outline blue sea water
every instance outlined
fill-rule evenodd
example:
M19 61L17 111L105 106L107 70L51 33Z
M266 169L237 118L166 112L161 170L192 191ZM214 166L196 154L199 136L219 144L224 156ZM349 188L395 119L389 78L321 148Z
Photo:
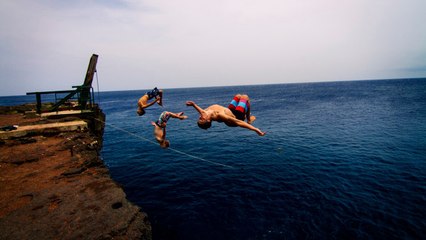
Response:
M113 178L123 186L129 200L140 206L148 215L153 228L153 239L387 239L426 239L426 79L392 80L289 84L179 89L164 89L164 108L154 104L143 117L136 116L136 101L145 91L100 92L100 103L107 118L102 156ZM246 93L251 97L252 113L258 119L252 124L268 133L261 138L254 132L239 128L230 128L217 122L208 130L199 129L196 123L198 115L194 109L185 105L186 100L193 100L204 108L212 104L227 105L235 93ZM189 118L185 120L172 119L168 122L167 135L172 149L164 150L154 143L153 131L150 121L156 120L163 110L177 112L184 111Z

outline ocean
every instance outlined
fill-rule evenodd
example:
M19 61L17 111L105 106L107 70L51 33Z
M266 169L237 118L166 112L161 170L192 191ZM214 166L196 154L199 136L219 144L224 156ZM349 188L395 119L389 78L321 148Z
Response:
M153 230L153 239L237 239L426 239L426 79L389 80L311 83L175 89L164 89L163 107L155 105L147 109L147 113L140 118L136 113L136 103L146 90L132 91L100 92L96 97L106 115L107 124L104 135L104 145L101 154L114 180L122 185L129 200L140 206L148 214ZM251 111L258 119L252 124L267 133L262 138L254 132L240 128L231 128L215 121L209 130L200 129L196 123L198 115L194 108L185 106L186 100L192 100L203 108L216 104L227 106L235 93L247 93L251 99ZM163 110L175 112L185 111L188 120L170 119L167 126L167 137L170 141L170 149L162 149L155 141L151 121L155 121ZM0 105L28 101L28 96L15 97L0 97Z

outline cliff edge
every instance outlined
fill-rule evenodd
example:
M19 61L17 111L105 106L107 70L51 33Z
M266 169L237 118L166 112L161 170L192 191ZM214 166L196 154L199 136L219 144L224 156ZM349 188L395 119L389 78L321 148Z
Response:
M4 133L0 141L0 239L152 239L151 226L145 213L141 212L139 207L128 201L122 188L111 179L108 171L99 155L102 144L103 124L104 114L99 109L93 114L75 115L69 115L65 117L43 118L36 116L27 119L21 111L14 111L11 107L6 110L0 108L0 126L11 126L0 131ZM72 126L73 121L81 124L74 128L46 127L49 126L61 126L62 122ZM30 129L29 131L15 136L11 133L20 129ZM12 125L18 125L16 130ZM81 125L82 119L85 124Z

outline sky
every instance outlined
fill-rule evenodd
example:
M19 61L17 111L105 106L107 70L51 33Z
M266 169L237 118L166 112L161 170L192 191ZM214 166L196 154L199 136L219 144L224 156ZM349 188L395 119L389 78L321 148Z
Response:
M97 77L101 91L150 89L156 86L160 88L175 88L308 82L426 77L426 0L203 0L62 0L1 0L0 7L0 96L23 95L27 92L40 91L65 90L83 83L91 54L98 54Z

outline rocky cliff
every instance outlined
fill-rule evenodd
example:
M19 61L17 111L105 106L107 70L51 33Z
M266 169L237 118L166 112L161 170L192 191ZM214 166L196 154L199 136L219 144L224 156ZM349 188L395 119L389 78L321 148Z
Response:
M76 114L65 117L56 117L52 120L36 116L32 118L26 118L21 109L17 111L8 108L6 112L0 112L0 126L6 126L19 125L18 129L10 131L17 131L24 126L40 126L55 122L68 122L78 120L83 120L87 123L87 127L79 127L73 130L56 128L43 129L39 131L30 131L22 136L16 137L10 134L0 142L0 239L152 239L151 226L145 213L141 212L139 207L128 201L122 188L110 178L108 170L100 157L99 152L102 146L103 121L104 115L99 109L95 113L82 115Z

